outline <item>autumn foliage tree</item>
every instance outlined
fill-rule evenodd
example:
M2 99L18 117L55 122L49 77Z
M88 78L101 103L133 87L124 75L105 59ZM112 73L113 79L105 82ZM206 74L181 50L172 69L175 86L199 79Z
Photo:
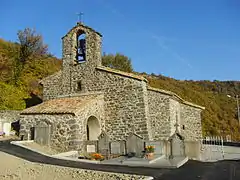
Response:
M46 55L48 50L48 46L43 43L43 39L41 35L36 33L37 32L33 29L29 28L25 28L24 30L20 30L17 34L19 43L18 52L18 56L15 60L14 75L14 80L16 85L18 81L22 71L23 71L24 67L27 62L28 61L39 56Z
M103 55L102 60L102 64L107 67L109 67L115 69L116 69L127 72L133 72L133 68L132 66L131 59L126 56L119 53L115 54L115 55L113 54Z

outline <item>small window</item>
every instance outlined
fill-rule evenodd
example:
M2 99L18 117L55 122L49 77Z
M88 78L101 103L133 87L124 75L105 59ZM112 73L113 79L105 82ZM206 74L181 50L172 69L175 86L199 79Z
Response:
M185 130L185 125L182 125L182 129Z
M87 140L89 140L89 126L87 124Z
M82 89L82 85L81 81L78 81L77 84L77 91L81 91Z

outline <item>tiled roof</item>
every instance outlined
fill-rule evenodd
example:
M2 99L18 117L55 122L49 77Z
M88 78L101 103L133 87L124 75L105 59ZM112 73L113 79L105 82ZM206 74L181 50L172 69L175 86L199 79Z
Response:
M137 75L132 73L129 73L114 69L107 67L101 66L99 66L95 69L108 72L119 75L135 79L143 81L148 82L147 79L142 76Z
M61 98L49 100L44 102L40 104L26 109L21 112L21 114L71 114L75 115L80 108L88 103L95 99L92 97L85 98L79 97L71 97L67 98Z

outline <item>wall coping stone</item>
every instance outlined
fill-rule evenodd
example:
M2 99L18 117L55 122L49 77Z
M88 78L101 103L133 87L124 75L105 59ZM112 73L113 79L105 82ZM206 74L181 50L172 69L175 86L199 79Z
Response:
M52 79L53 78L61 75L62 71L60 69L57 73L56 71L55 73L44 78L39 81L39 84L44 84L44 82L45 82Z
M178 95L177 94L170 91L163 90L161 89L155 88L148 86L147 90L148 88L148 90L157 92L168 95L174 97L175 97L183 104L191 106L197 108L204 110L206 108L204 107L199 105L186 101L183 99Z
M96 67L97 70L99 70L111 73L122 76L138 80L148 82L148 80L142 76L137 75L132 73L129 73L114 69L107 67L101 66Z
M102 95L105 93L98 91L96 92L91 92L77 93L72 94L62 95L57 96L57 98L61 98L74 97L88 96L91 95Z
M71 31L78 27L82 27L87 29L97 34L101 37L102 37L102 34L96 31L92 28L83 24L83 23L78 22L77 25L70 29L66 35L62 37L62 39L68 35L68 33L69 35Z

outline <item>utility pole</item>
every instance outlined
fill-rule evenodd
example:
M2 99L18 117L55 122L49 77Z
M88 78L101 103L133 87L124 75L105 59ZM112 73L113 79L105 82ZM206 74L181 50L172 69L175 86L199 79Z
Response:
M239 101L239 97L240 96L236 95L237 106L238 116L239 126L240 124L240 114Z

